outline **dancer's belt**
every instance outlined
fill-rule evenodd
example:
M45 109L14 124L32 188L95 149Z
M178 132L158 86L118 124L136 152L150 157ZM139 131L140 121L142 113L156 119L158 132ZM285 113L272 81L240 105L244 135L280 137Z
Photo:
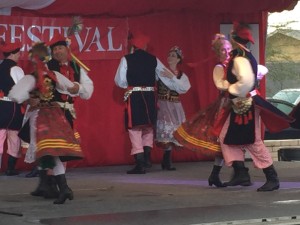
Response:
M127 101L128 97L133 93L131 92L140 91L155 91L155 88L153 87L129 87L125 93L124 94L124 101Z
M158 99L161 100L173 102L180 102L180 100L179 96L166 95L162 95L158 94Z
M76 119L76 112L74 106L74 104L73 103L65 102L56 102L61 108L69 110L73 118Z
M12 101L9 97L5 96L1 97L0 96L0 100L3 101Z

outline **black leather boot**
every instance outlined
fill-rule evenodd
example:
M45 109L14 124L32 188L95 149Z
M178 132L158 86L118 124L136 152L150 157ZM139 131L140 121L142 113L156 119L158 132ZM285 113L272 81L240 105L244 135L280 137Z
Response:
M259 192L271 191L279 189L280 185L277 173L273 165L272 165L264 169L263 170L263 171L265 175L267 180L265 184L256 190Z
M73 192L68 186L67 183L66 179L65 174L63 174L55 176L55 179L58 185L59 189L59 195L57 199L52 203L56 204L64 204L66 200L66 199L73 200L74 197Z
M45 193L48 192L49 189L47 177L47 170L40 170L39 173L39 182L38 186L35 191L31 192L30 194L33 196L44 196Z
M44 194L44 198L49 199L58 198L59 196L59 191L57 187L57 183L55 177L56 176L50 175L47 176L47 181L48 189Z
M15 166L17 162L17 158L14 157L10 155L8 157L8 167L5 173L8 176L12 176L19 175L19 173L15 168Z
M127 171L127 174L145 174L146 172L144 166L145 162L144 161L144 153L137 153L139 154L135 154L134 156L136 163L135 167L131 170Z
M221 171L222 166L219 166L215 165L214 164L213 169L208 179L209 186L215 185L217 187L226 187L226 185L224 185L221 181L219 177L220 169Z
M162 169L165 170L173 171L177 169L171 165L172 163L171 154L171 150L167 150L169 151L164 151L163 160L161 164Z
M151 152L152 148L148 146L145 146L143 147L144 151L144 155L145 165L144 164L145 168L150 168L152 167L151 158Z
M245 167L244 162L242 161L234 161L232 165L234 170L234 174L232 178L229 182L225 182L224 185L229 186L239 186L237 185L246 186L251 186L252 184L251 182L249 172L248 174L249 169Z

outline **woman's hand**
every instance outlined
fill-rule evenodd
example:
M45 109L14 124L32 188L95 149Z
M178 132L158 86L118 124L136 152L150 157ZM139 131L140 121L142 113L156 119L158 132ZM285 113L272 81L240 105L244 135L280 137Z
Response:
M163 68L163 71L161 71L160 75L164 77L166 77L170 79L171 79L175 76L172 72L165 68Z

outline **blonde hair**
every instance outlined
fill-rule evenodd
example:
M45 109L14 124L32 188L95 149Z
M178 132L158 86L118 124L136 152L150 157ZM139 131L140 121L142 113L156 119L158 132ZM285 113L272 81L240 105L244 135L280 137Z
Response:
M231 44L229 40L228 40L224 34L217 33L212 41L212 50L218 55L219 55L220 49L225 43L227 43Z

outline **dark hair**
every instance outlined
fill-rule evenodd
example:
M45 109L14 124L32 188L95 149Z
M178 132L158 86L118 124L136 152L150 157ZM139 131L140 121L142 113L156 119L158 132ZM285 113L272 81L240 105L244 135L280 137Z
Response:
M3 52L4 57L7 58L9 55L14 54L15 54L20 51L20 48L18 48L10 52Z
M65 46L67 46L67 41L59 41L55 43L50 46L51 50L53 50L53 48L60 45Z

